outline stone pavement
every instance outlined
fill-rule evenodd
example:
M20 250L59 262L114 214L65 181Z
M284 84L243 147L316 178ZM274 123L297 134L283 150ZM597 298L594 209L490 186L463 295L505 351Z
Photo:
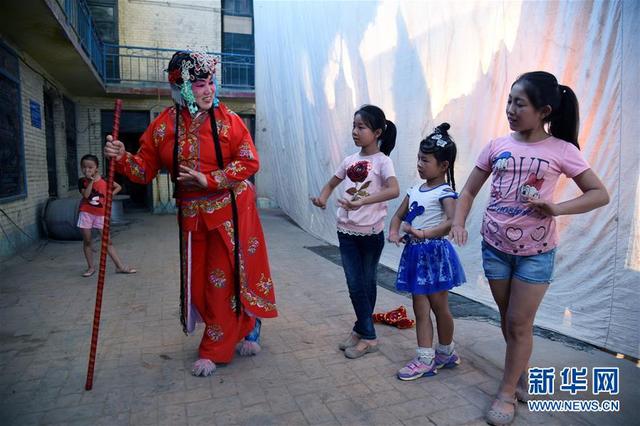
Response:
M261 212L267 236L280 316L263 322L263 352L252 358L237 358L208 378L191 377L190 367L196 356L201 330L194 336L183 336L178 321L178 270L176 226L173 216L132 215L132 224L115 230L114 242L122 258L140 271L135 275L117 275L111 262L108 267L93 391L84 391L97 277L80 278L85 266L80 243L53 243L0 264L0 423L14 425L41 424L116 425L120 424L205 425L239 424L264 425L412 425L483 424L483 414L497 388L505 348L498 328L486 322L457 319L455 339L463 363L457 368L412 382L400 382L394 373L411 357L415 346L415 331L378 326L381 350L358 360L347 360L335 346L347 335L354 320L341 267L304 248L325 244L294 225L277 209ZM622 412L605 414L533 413L520 403L516 424L636 424L640 414L640 370L634 363L594 349L580 349L536 336L532 365L561 368L567 366L619 366L622 392L612 399L621 400ZM390 310L402 304L410 306L409 298L380 288L377 311Z

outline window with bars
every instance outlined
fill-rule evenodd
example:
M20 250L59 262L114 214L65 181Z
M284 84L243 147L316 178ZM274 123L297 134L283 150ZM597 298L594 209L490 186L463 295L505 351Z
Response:
M7 201L20 196L26 195L24 151L22 129L21 100L19 73L19 64L17 56L0 42L0 171L0 201Z

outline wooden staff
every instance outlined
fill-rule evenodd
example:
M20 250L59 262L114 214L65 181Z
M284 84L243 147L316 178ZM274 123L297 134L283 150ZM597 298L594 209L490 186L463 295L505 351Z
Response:
M110 238L110 228L113 185L115 170L115 162L113 158L109 162L109 167L107 185L107 191L105 203L105 213L102 237L96 298L89 359L85 390L92 390L96 351L100 321L102 299L106 266L107 251ZM119 133L120 117L122 106L122 100L116 99L115 104L113 129L112 134L113 140L117 140Z

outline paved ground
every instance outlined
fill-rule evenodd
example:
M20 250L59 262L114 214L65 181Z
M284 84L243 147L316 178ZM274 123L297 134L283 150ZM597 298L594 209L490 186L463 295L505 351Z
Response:
M411 357L415 343L414 330L400 330L384 326L377 327L382 351L357 360L349 360L335 347L350 329L353 318L341 267L305 248L325 244L293 225L280 211L262 211L281 316L263 323L263 350L256 358L237 358L230 365L221 367L212 378L194 378L190 374L200 336L183 336L178 321L176 226L172 216L133 215L131 225L117 230L113 239L122 257L141 271L136 275L118 275L110 263L107 276L94 388L89 392L84 391L96 279L79 277L85 266L80 243L52 243L0 264L0 424L125 424L208 425L231 424L354 425L358 424L409 425L484 424L481 417L498 385L504 350L498 328L486 322L456 319L456 341L463 363L457 369L441 371L437 376L407 383L395 379L395 371ZM634 363L594 349L585 350L536 336L533 364L542 367L589 366L619 366L622 392L614 398L621 400L622 412L613 414L532 413L520 403L516 424L636 424L640 414L640 370ZM401 304L411 306L408 298L380 288L378 310L389 310ZM566 393L558 399L569 399Z

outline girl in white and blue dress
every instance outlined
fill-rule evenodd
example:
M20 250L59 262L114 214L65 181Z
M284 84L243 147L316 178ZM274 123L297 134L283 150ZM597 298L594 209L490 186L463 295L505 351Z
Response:
M445 237L449 231L454 214L457 197L453 170L457 149L448 133L449 123L443 123L420 143L417 166L419 175L426 182L411 187L391 221L388 241L398 244L405 243L399 266L396 287L399 291L411 292L414 312L416 318L417 348L415 357L397 372L400 380L412 380L436 374L438 369L455 367L461 362L454 348L453 340L454 322L448 304L448 290L467 281L464 272L454 248ZM430 314L431 310L435 314L439 341L437 347L433 349L433 326ZM400 230L406 234L401 238Z

